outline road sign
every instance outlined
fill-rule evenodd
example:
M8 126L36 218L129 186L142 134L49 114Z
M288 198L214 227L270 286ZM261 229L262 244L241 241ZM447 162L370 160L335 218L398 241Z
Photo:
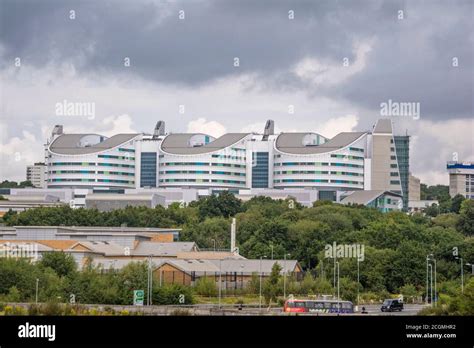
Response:
M133 305L138 306L143 306L144 302L144 290L134 290Z

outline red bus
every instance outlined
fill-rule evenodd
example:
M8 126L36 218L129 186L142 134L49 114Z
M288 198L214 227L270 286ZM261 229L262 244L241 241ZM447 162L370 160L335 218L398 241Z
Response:
M353 306L352 302L348 301L334 300L301 300L294 299L285 301L284 307L284 311L289 313L293 312L298 313L354 313Z

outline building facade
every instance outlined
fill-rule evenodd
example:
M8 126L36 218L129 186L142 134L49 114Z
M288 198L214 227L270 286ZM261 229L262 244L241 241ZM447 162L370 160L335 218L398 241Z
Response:
M336 201L342 192L346 193L361 190L378 190L391 191L408 198L408 141L405 137L398 138L393 135L391 120L381 118L370 132L343 132L330 139L314 132L274 134L273 120L267 121L263 134L249 133L228 133L218 138L198 133L188 133L166 134L164 122L158 122L153 134L118 134L109 138L95 134L64 134L61 126L56 126L47 142L45 149L48 188L86 189L95 193L110 192L121 193L132 190L157 190L170 189L209 190L211 194L225 189L237 194L242 190L315 190L317 198Z
M26 180L31 182L35 188L45 188L46 186L46 165L43 163L36 163L33 165L28 165L26 169Z
M460 194L469 199L474 199L474 162L447 162L447 168L449 175L449 193L451 197L453 197L458 194Z

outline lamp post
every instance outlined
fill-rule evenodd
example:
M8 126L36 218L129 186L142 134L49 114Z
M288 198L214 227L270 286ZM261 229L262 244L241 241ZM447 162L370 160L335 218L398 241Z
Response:
M260 275L259 290L259 309L261 309L262 305L262 259L267 257L265 256L261 256L260 259L260 268L259 266L260 271Z
M288 254L284 254L284 268L285 266L284 275L284 297L286 300L286 276L287 270L286 272L287 261L286 263L287 259L287 256L290 256L289 252Z
M215 239L211 239L211 240L213 243L213 249L215 253L216 250L216 240Z
M271 260L273 260L273 255L274 255L273 251L274 249L273 244L270 244L271 250Z
M337 298L339 302L340 299L340 273L339 262L336 262L337 268Z
M429 288L429 256L427 256L426 259L426 295L425 300L426 304L428 304Z
M335 291L336 289L336 262L337 264L336 257L336 250L333 250L334 265L333 276L333 285Z
M147 290L147 305L152 305L152 255L149 255L148 260L148 274L147 285L148 289Z
M221 267L221 263L222 259L219 259L219 310L221 307L221 293L222 289L221 291L222 285L221 276L222 272Z
M36 294L35 299L35 303L38 304L38 290L39 280L37 277L36 282L36 292L35 292Z
M463 267L463 261L462 257L457 257L455 258L460 260L461 270L461 291L463 294L464 288L464 284Z
M357 260L357 286L358 284L357 291L357 309L359 306L360 288L360 261L358 257Z
M431 280L430 278L431 290L431 300L432 306L435 305L437 294L437 284L436 276L437 278L436 265L436 259L435 259L433 254L429 254L426 258L427 264L427 272L428 270L428 266L430 266L430 274ZM434 295L435 297L433 298L433 266L434 264ZM427 297L428 295L428 277L427 279ZM428 261L433 261L433 265L432 266L430 262Z
M430 263L429 265L430 275L430 290L431 306L433 307L433 276L433 267Z

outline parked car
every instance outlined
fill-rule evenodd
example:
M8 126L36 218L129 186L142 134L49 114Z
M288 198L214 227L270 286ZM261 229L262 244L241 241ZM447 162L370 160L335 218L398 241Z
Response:
M385 299L381 307L381 311L383 312L402 311L403 309L403 302L397 299Z

